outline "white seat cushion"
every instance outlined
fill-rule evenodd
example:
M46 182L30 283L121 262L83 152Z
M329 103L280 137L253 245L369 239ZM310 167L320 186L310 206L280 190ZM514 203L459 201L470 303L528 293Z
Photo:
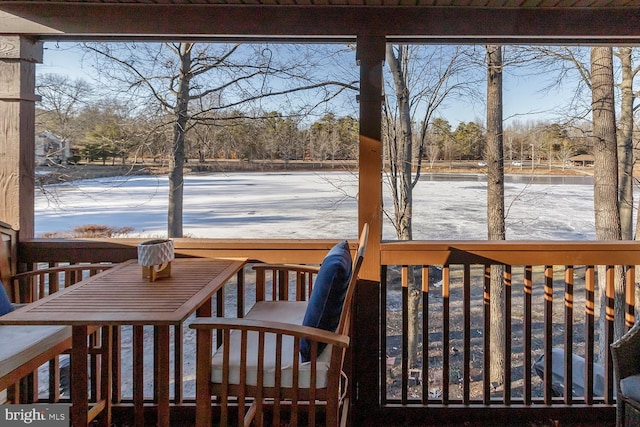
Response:
M263 301L255 304L245 318L289 323L301 325L306 311L307 302L285 301ZM275 348L276 340L274 334L266 334L265 339L264 366L264 373L263 386L272 388L275 384ZM247 385L257 385L258 333L250 332L247 337L247 366L246 379ZM281 386L287 388L292 387L293 367L293 338L289 336L283 336ZM229 384L240 384L240 358L241 332L236 330L231 333ZM327 374L331 353L331 347L329 344L317 358L317 369L316 388L324 388L327 384ZM213 356L212 363L212 383L222 383L222 373L223 347L220 347ZM309 362L305 363L299 362L299 388L309 388L311 368Z
M34 326L2 325L0 329L0 377L3 377L12 371L65 340L71 338L71 327L65 326Z

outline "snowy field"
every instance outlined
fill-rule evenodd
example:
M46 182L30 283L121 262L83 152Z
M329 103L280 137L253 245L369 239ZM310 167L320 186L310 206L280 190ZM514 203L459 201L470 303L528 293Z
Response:
M357 176L348 173L314 172L290 173L229 173L188 175L185 179L184 204L184 237L217 238L355 238L357 234ZM36 193L35 220L36 235L49 232L68 231L79 225L92 224L134 228L132 236L155 237L166 236L168 178L155 176L132 176L79 181L65 184L48 186ZM595 240L593 198L593 187L586 179L536 176L510 176L505 185L505 207L507 214L507 240ZM414 240L486 240L486 178L482 175L425 177L414 189ZM391 240L396 238L389 221L385 218L383 238ZM385 208L392 214L393 205L385 186Z

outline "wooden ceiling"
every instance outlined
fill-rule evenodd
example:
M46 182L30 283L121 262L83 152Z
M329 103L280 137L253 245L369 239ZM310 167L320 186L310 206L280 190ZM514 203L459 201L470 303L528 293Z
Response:
M638 44L640 40L640 0L139 0L103 0L74 1L64 0L14 1L0 0L0 34L20 34L36 36L45 40L86 39L192 39L320 40L335 41L354 40L359 36L383 36L391 40L449 43L507 43Z

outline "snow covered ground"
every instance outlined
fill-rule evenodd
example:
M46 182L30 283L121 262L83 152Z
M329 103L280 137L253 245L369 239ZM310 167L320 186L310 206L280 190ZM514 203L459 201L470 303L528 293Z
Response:
M297 172L293 173L240 173L196 174L186 176L184 196L184 235L190 237L231 238L245 236L256 238L355 238L357 233L357 175L342 172ZM159 176L131 176L78 181L71 183L48 186L36 193L36 235L57 231L69 231L78 225L95 224L117 227L133 227L135 236L153 237L166 236L168 178ZM593 198L593 188L588 178L564 177L524 176L508 176L505 188L505 207L507 214L507 238L511 240L530 239L595 240ZM486 177L479 175L427 176L414 188L414 239L443 240L486 240ZM389 221L385 220L383 239L396 239ZM393 205L385 186L385 208L392 214Z

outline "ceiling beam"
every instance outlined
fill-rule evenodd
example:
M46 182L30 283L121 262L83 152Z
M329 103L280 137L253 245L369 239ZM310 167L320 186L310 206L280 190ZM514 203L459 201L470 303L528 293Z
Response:
M81 39L107 37L161 39L253 38L259 40L274 38L293 39L315 38L341 40L354 38L358 35L385 36L402 40L451 42L455 43L472 42L535 43L565 42L589 44L596 42L637 44L640 40L640 8L483 8L461 7L416 7L282 6L116 4L0 3L0 34L23 34L52 39Z

